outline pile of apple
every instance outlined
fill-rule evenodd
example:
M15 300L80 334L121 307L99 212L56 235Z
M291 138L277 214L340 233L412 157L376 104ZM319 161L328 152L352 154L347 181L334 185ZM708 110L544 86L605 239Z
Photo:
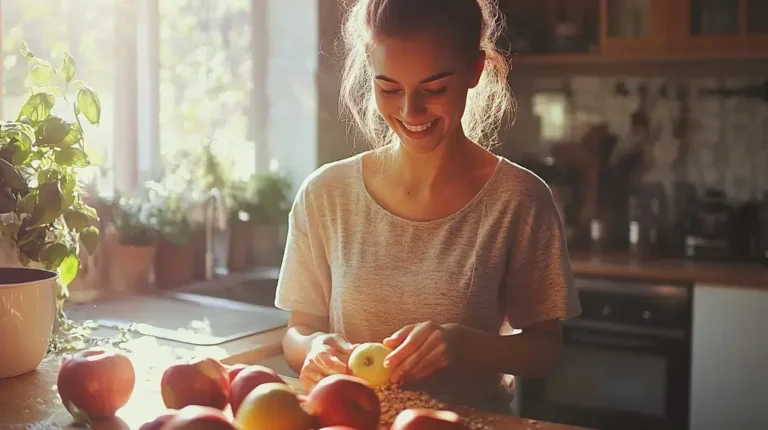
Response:
M200 358L173 364L162 374L161 393L167 412L142 425L141 430L373 430L379 429L381 409L380 401L370 382L362 377L341 374L326 377L313 387L306 396L297 393L272 369L259 365L241 365L227 366L212 358ZM135 381L135 372L130 359L120 351L88 350L63 360L58 379L58 390L64 405L77 421L90 421L111 417L128 402L133 392ZM466 429L458 415L452 412L421 409L410 409L399 413L390 430L441 430ZM223 412L231 405L233 421Z

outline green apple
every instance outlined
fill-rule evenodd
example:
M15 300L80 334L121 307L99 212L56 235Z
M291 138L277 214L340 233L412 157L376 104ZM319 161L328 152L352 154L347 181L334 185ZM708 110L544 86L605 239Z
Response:
M391 369L384 366L384 360L393 350L381 343L371 342L361 344L355 348L349 358L348 365L352 375L365 380L374 387L380 386L390 382L391 378Z

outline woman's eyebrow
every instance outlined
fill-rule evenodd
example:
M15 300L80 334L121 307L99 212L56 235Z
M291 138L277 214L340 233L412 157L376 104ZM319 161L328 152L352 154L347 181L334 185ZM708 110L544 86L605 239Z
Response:
M441 72L424 79L419 82L422 84L432 82L455 74L452 72ZM384 75L379 74L375 76L375 79L395 84L399 84L397 81Z

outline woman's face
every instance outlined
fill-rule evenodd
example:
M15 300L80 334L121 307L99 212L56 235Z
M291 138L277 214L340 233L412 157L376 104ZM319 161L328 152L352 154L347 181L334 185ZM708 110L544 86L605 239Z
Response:
M371 46L370 59L374 74L373 88L378 109L383 118L399 137L409 151L422 154L431 152L448 139L454 138L462 133L461 122L465 107L468 90L476 85L482 72L484 56L471 64L462 56L448 38L426 33L406 38L377 39Z

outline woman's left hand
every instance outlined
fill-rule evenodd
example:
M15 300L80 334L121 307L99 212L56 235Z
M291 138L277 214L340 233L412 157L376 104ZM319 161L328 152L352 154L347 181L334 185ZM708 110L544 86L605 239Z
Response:
M383 341L383 343L394 350L385 358L385 365L393 370L392 375L392 383L398 383L405 381L414 381L422 379L449 366L453 361L451 355L452 349L449 341L454 325L439 325L433 322L425 322L417 324L412 324L404 327Z

